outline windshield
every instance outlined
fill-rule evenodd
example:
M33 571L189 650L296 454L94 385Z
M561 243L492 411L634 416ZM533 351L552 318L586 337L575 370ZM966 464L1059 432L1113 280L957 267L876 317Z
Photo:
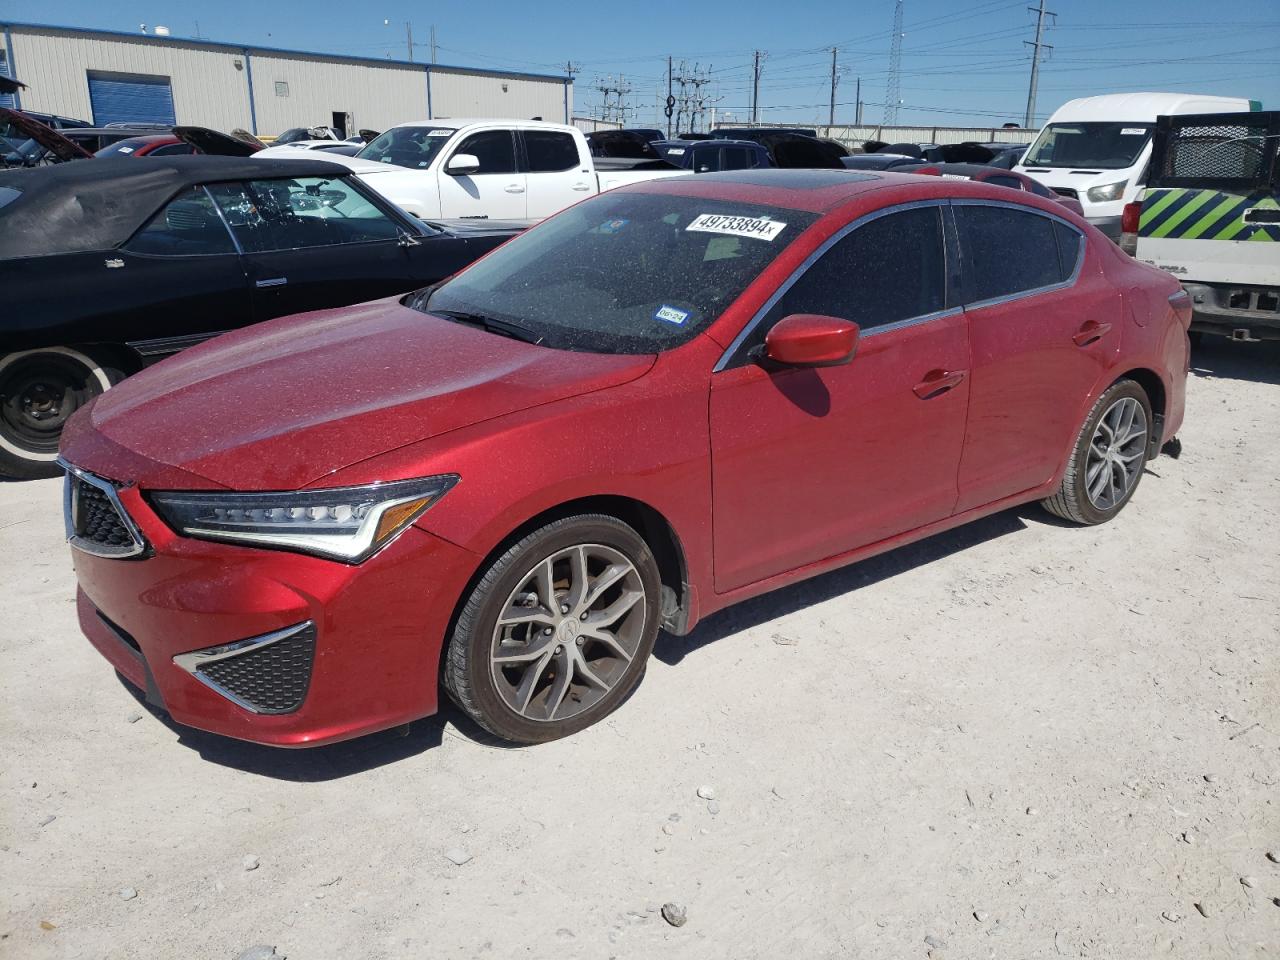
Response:
M1132 167L1149 141L1152 125L1147 123L1109 122L1051 123L1041 133L1022 161L1022 166L1035 167L1121 169Z
M451 127L398 127L383 133L359 150L355 157L415 169L427 168L456 130Z
M4 207L15 200L21 195L21 191L12 187L0 186L0 208Z
M718 317L786 246L817 218L814 214L759 204L718 201L665 194L611 193L583 202L513 240L446 283L407 303L423 311L475 322L488 318L520 329L548 347L589 352L638 354L662 351L692 339Z
M94 157L127 156L132 154L139 148L146 145L147 141L136 139L124 139L108 145L94 153Z

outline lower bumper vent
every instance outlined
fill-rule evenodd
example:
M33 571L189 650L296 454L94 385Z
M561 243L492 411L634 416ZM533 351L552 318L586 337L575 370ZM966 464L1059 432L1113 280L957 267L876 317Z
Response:
M316 630L310 621L273 633L174 657L174 662L216 692L249 711L260 714L286 714L300 709L308 691L314 659Z

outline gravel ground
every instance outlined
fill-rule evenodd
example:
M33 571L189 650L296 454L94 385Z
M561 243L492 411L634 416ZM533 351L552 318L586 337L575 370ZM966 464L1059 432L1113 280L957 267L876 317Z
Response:
M0 487L0 957L23 958L234 958L258 944L296 960L339 957L810 958L1275 957L1280 948L1280 853L1280 603L1280 346L1215 343L1197 353L1181 458L1154 461L1134 501L1116 522L1093 529L1068 528L1029 506L749 603L708 620L688 639L663 638L642 688L612 719L570 740L526 750L499 747L452 710L393 734L308 752L278 752L178 729L144 709L78 633L56 480Z

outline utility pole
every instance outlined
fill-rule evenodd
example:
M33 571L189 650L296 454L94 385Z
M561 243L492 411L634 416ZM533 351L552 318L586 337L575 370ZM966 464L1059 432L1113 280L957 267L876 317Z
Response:
M414 60L412 28L411 23L406 21L405 23L408 60L412 62Z
M430 30L431 63L435 64L437 60L436 28L434 24L432 24Z
M671 140L671 114L675 113L676 103L676 97L672 95L671 88L671 56L667 55L667 105L663 112L667 114L667 140Z
M895 5L888 77L883 119L884 125L897 125L899 118L901 57L903 34L903 16L904 0L896 0Z
M860 93L861 79L859 75L856 82L855 103L855 125L861 125L863 121L862 108L863 106Z
M1026 8L1038 14L1034 41L1023 41L1034 48L1026 112L1024 122L1024 128L1032 128L1034 123L1036 99L1037 95L1039 66L1043 49L1052 49L1052 45L1047 44L1042 41L1045 20L1046 16L1056 17L1055 13L1045 10L1045 0L1039 0L1039 8Z
M758 123L759 115L759 107L758 103L761 55L761 51L757 50L754 53L753 85L752 92L751 123L754 124Z
M830 127L834 126L834 121L837 79L837 47L831 49L832 58L831 67L830 100L828 126Z

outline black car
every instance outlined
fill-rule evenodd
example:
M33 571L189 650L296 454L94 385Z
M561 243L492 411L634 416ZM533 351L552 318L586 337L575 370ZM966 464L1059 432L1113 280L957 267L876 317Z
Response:
M447 277L523 229L522 225L481 221L425 223L406 214L355 178L346 167L317 159L266 160L192 156L154 158L144 163L125 157L0 172L0 281L5 309L0 314L0 477L25 478L57 475L55 460L62 424L79 405L150 362L228 330L283 315L353 304L415 289Z
M764 167L771 167L769 152L761 144L751 141L738 141L718 139L693 140L682 138L656 142L651 145L668 162L682 168L692 170L696 173Z

